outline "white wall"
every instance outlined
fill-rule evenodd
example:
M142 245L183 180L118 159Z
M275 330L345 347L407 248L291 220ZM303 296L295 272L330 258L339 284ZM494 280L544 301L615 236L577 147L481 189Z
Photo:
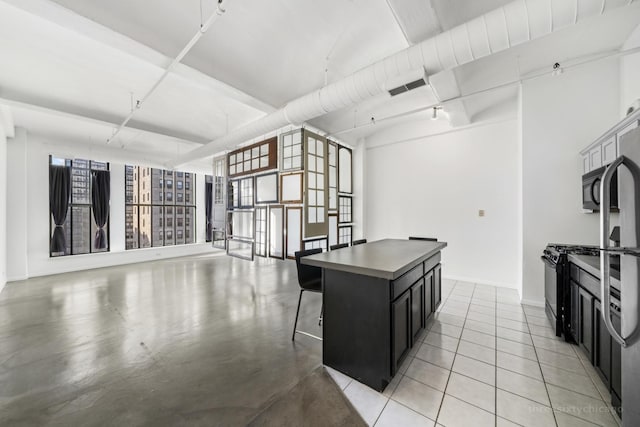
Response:
M443 252L443 276L451 278L518 288L519 281L517 266L518 189L518 128L516 118L500 121L438 135L387 145L376 138L366 152L365 177L366 235L368 239L395 238L405 239L410 235L435 237L450 244ZM388 144L394 142L392 135L400 139L399 132L384 132ZM478 217L479 209L485 209L486 216Z
M3 125L0 123L0 293L5 286L7 279L7 248L6 244L7 240L7 199L6 195L7 183L7 140Z
M640 79L637 77L640 73L640 53L635 53L621 58L620 65L620 111L621 115L625 115L627 109L633 101L640 98ZM627 50L640 47L640 24L625 43L622 50Z
M15 188L11 187L7 199L14 222L8 231L8 241L22 241L27 243L17 251L12 247L11 262L8 266L8 280L17 280L37 276L123 264L217 251L209 243L205 243L204 204L204 177L201 173L211 173L210 170L193 169L187 166L183 170L198 173L196 183L196 234L197 244L125 251L124 178L124 164L138 164L137 159L125 159L126 154L119 150L99 150L87 144L65 143L40 136L31 135L21 130L9 144L9 163L13 181L24 180ZM62 157L72 158L76 157L111 162L111 183L110 252L104 253L49 258L49 247L48 163L50 154ZM141 163L148 166L163 167L160 165Z
M617 59L611 59L568 70L559 76L547 76L524 82L522 86L522 176L523 280L523 301L542 305L544 298L544 269L539 257L546 244L550 242L581 244L598 244L598 216L581 212L581 159L578 153L622 118L619 113L619 68Z
M352 240L367 238L366 231L366 210L364 202L365 174L366 162L365 163L366 153L365 139L360 139L354 148L352 156L352 173L353 179L352 183L353 199L352 207L354 224L352 234Z

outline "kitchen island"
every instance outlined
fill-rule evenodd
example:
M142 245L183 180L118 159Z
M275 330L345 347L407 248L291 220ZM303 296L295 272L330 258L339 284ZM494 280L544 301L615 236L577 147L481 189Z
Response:
M383 390L389 383L424 329L428 318L438 307L441 297L441 250L448 245L444 242L387 239L304 257L302 263L323 268L323 363L379 391Z

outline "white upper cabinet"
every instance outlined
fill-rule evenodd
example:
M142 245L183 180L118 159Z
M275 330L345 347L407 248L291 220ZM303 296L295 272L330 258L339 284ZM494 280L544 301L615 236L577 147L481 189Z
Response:
M626 117L590 145L580 152L582 159L582 169L584 174L611 163L618 157L620 140L623 135L638 127L640 120L640 110L638 110Z
M590 163L590 170L593 170L599 168L603 165L602 160L602 147L600 146L596 146L589 151Z

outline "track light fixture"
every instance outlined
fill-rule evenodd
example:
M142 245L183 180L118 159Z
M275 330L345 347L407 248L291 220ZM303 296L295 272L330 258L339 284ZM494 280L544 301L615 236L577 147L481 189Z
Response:
M433 106L431 120L437 120L438 118L438 110L442 109L443 108L439 106L435 106L434 108Z
M553 64L553 67L552 76L557 76L563 73L563 69L560 64L560 63L557 62Z

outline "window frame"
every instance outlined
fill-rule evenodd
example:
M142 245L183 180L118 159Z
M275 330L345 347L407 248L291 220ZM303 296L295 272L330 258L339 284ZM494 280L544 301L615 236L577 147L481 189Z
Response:
M63 160L64 166L70 168L70 188L67 214L64 227L65 237L69 239L68 245L69 253L66 253L54 255L51 251L51 242L53 231L55 227L51 210L48 211L49 219L49 258L61 258L69 256L82 255L87 255L101 253L110 252L111 248L110 226L111 214L110 211L105 225L107 241L107 249L95 250L93 247L94 222L95 223L91 198L92 190L92 185L91 172L94 170L105 170L111 172L110 166L110 162L103 162L94 160L78 159L69 159L64 157L60 157L49 154L49 170L54 166L63 166L59 164L53 164L54 160ZM89 252L74 253L74 219L73 214L74 208L89 208L89 223L88 232ZM74 202L74 184L73 163L79 161L87 162L88 167L84 168L76 168L88 170L87 178L88 198L88 202L84 203ZM94 164L101 165L105 167L94 168ZM125 186L125 195L127 190Z
M193 244L197 243L196 178L198 174L180 171L171 171L139 165L125 165L125 187L129 186L128 168L133 168L132 175L133 185L135 187L136 176L150 179L150 188L144 190L147 197L141 200L140 179L138 179L137 197L135 197L136 189L134 188L132 198L125 197L125 250L145 249ZM142 246L140 221L148 218L150 232L148 245ZM128 215L127 210L131 208L133 219L133 230L137 230L131 239L127 236L128 230ZM177 241L179 235L178 222L178 208L183 209L182 220L182 243ZM183 201L178 203L176 195L178 191L183 195ZM177 179L184 184L182 190L177 189ZM188 192L192 200L188 204L185 199ZM185 187L189 181L189 190ZM190 221L186 221L190 212ZM171 193L173 197L166 197ZM149 213L142 213L144 209ZM137 207L137 219L135 213Z

